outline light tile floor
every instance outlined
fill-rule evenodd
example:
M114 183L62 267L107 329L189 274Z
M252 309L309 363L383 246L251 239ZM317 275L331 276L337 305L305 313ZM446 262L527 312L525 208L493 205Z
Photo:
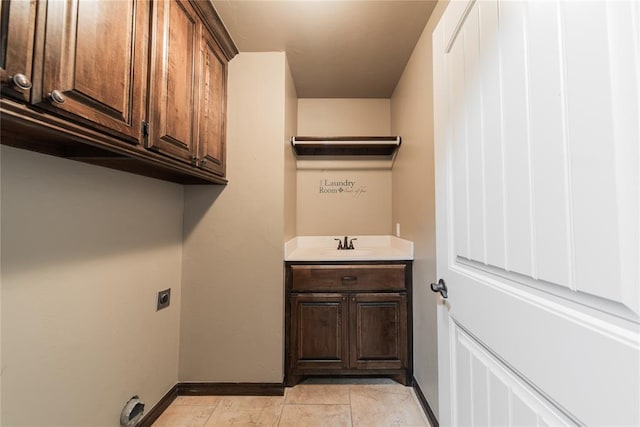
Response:
M228 396L179 396L152 426L159 427L266 426L275 427L397 427L429 427L429 423L423 412L412 388L389 381L378 381L371 383L354 381L337 384L329 384L309 382L285 389L285 396L273 397Z

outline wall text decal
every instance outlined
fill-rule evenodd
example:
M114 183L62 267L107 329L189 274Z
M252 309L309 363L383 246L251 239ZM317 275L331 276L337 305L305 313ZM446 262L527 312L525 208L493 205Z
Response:
M321 179L319 185L319 194L334 194L339 195L343 194L346 195L359 196L366 192L366 185L358 185L356 181L347 178L343 180Z

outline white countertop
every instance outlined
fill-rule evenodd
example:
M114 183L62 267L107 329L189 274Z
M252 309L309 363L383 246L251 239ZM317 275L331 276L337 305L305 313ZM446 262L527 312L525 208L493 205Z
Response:
M366 261L389 260L414 260L413 242L388 235L367 235L365 236L348 236L349 241L354 238L353 244L356 249L350 250L337 250L338 243L335 239L340 239L344 242L344 236L298 236L285 243L285 261Z

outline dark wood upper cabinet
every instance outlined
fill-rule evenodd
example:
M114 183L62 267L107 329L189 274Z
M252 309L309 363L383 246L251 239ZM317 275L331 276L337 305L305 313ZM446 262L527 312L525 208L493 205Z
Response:
M155 3L153 18L154 26L154 58L150 81L150 133L147 146L164 154L190 162L195 159L196 153L197 120L198 63L202 28L195 10L187 0L160 0Z
M200 63L199 117L198 140L198 158L200 167L214 173L224 175L225 171L226 148L225 144L226 138L226 98L227 62L220 48L209 33L205 32L203 36Z
M2 92L2 96L7 96L22 101L29 101L32 83L32 64L34 43L35 39L36 9L37 5L35 0L27 1L16 1L2 0L0 4L0 77Z
M224 175L224 145L225 133L224 120L226 101L225 89L227 62L220 48L202 21L194 4L183 0L163 0L156 3L153 20L157 26L154 44L155 59L151 74L151 104L149 148L218 174Z
M69 158L166 180L188 184L225 183L225 131L227 64L238 52L210 0L36 0L12 1L2 0L0 14L2 21L1 60L2 97L1 101L2 144Z
M146 86L146 64L148 55L149 25L149 2L142 0L99 1L93 0L57 0L46 2L46 23L43 40L44 54L42 64L42 80L36 84L32 102L42 108L113 134L134 144L142 139L142 122L145 116Z

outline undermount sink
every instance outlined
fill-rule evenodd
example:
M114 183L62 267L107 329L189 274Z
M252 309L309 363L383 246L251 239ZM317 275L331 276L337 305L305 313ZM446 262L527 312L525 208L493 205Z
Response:
M299 236L285 243L285 261L335 261L388 260L413 260L413 242L388 235L372 235L358 236L348 236L349 240L358 238L353 242L355 249L337 250L335 239L340 236Z

